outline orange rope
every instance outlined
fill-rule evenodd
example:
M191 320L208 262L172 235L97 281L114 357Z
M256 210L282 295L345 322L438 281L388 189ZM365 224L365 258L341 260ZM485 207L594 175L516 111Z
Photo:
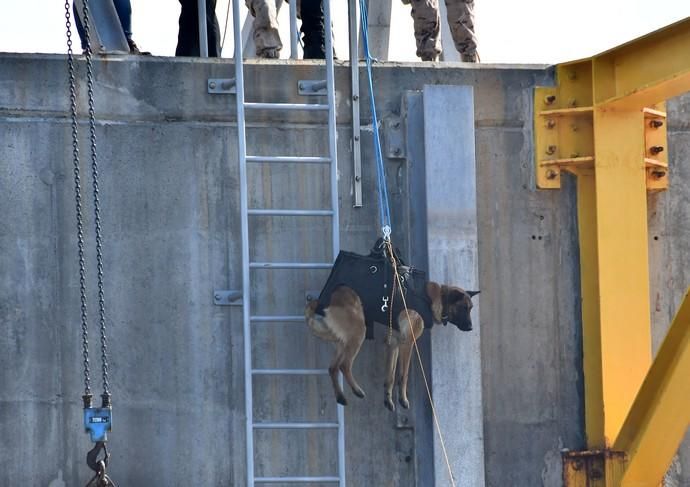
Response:
M392 244L390 240L386 241L393 269L395 274L395 281L398 285L401 291L401 296L412 338L414 347L424 382L426 390L431 407L435 426L440 442L444 458L452 486L456 487L454 478L447 451L442 433L438 416L433 399L431 394L429 385L419 351L415 334L413 330L411 320L404 293L402 290L402 281L398 272L397 265L394 256ZM391 315L392 313L392 305L391 307Z

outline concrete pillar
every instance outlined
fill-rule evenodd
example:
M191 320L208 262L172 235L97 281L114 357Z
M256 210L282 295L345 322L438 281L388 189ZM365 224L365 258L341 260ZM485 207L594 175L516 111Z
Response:
M373 57L382 61L388 60L391 26L392 0L373 0L367 2L368 13L369 41L370 52Z
M456 86L426 85L423 90L427 209L427 243L429 259L429 278L437 282L451 284L472 290L479 289L478 272L477 219L473 90L472 86ZM482 404L480 347L479 297L474 297L473 328L472 332L462 332L453 325L434 327L431 334L433 397L449 461L455 480L455 485L480 487L484 485L483 419ZM436 485L450 485L448 469L438 434L434 437L434 464Z

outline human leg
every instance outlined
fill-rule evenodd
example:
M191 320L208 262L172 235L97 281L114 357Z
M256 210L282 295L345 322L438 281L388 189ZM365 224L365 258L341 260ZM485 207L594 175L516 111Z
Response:
M439 36L440 28L440 20L438 4L438 0L411 0L412 9L411 14L414 21L414 29L417 48L416 55L424 61L432 61L436 60L441 52L441 48Z
M126 38L129 40L132 38L132 10L130 0L114 0L114 5L120 21L123 30Z
M244 0L250 12L254 16L253 31L253 37L255 42L256 56L264 58L278 58L282 45L278 29L277 10L275 0Z
M300 16L302 21L301 30L304 46L304 59L325 59L325 26L322 0L301 0L300 6Z
M447 9L447 18L454 42L456 48L461 55L462 61L469 62L477 62L477 40L474 25L474 0L445 0Z
M198 6L197 0L179 0L181 5L181 9L179 21L178 41L175 56L200 56L199 35ZM216 0L206 0L206 7L207 34L208 52L210 57L220 57L220 31L215 12Z

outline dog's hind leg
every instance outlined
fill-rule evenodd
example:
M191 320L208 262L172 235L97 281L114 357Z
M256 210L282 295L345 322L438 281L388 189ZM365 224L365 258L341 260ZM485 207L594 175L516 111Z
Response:
M411 359L413 343L410 341L400 345L398 372L398 385L399 403L403 408L408 409L409 407L409 401L407 395L407 385L409 374L409 368Z
M344 353L345 347L342 342L337 342L336 349L336 353L329 367L329 374L331 379L337 402L344 406L348 404L340 384L338 374L344 359Z
M392 343L387 345L387 357L386 376L384 384L384 390L385 394L384 399L384 405L391 411L395 411L395 405L392 399L392 393L395 380L396 367L398 359L399 347L397 343Z
M353 337L349 343L345 346L344 357L340 369L355 395L361 398L365 398L365 393L359 385L353 375L352 370L353 363L359 352L362 344L365 338L365 329L363 328L360 336Z

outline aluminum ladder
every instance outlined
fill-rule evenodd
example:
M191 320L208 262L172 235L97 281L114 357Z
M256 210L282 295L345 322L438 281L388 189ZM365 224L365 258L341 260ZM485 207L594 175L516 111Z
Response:
M345 487L345 463L344 408L337 404L337 422L255 422L253 418L253 377L260 375L310 375L327 374L327 370L311 369L254 369L252 358L252 324L260 322L304 322L304 315L273 315L269 316L253 315L250 305L250 278L252 272L269 272L273 269L329 269L333 262L250 262L249 247L249 221L251 216L329 216L332 222L332 257L334 261L339 251L339 228L335 94L330 0L324 0L327 104L311 104L246 102L245 98L242 58L242 42L240 22L239 0L233 0L233 11L235 76L240 184L240 207L242 250L242 291L243 313L245 401L246 417L246 463L248 487L253 487L257 484L291 484L330 483ZM254 431L259 430L310 430L337 429L338 472L331 476L296 477L256 477L254 466ZM248 208L247 164L273 164L278 163L330 164L331 209L308 210ZM329 153L327 157L247 155L245 110L271 110L328 112L328 143Z

